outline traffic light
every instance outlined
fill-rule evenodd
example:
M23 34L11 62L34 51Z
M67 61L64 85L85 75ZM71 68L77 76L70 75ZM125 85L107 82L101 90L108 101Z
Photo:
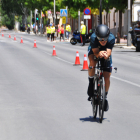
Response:
M36 19L38 22L39 19L38 14L36 14Z

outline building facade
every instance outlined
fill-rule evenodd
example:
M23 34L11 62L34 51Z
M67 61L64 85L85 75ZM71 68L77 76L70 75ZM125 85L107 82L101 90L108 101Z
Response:
M135 0L133 5L132 8L132 20L133 22L140 21L140 0Z

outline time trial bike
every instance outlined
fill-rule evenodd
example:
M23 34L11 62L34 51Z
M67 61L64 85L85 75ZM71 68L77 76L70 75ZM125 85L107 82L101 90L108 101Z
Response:
M105 104L105 96L106 98L105 91L105 83L103 73L103 69L105 68L109 68L111 67L107 67L107 64L109 60L110 62L110 58L106 60L103 58L95 58L97 61L97 63L95 67L90 66L89 68L91 68L89 69L95 68L95 73L93 83L93 89L94 93L92 98L91 100L93 115L93 116L95 119L97 115L98 105L99 107L99 120L101 124L103 119L104 114ZM117 67L113 68L117 71Z

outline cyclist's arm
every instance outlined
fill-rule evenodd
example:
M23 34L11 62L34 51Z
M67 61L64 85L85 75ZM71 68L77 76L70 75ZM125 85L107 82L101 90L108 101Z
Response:
M97 58L100 57L98 58L103 58L104 56L104 59L108 59L110 57L112 50L110 49L105 50L107 51L99 51L99 49L97 48L93 48L92 50L94 54Z
M113 34L110 34L109 42L108 42L107 46L108 46L106 50L106 53L104 55L104 59L108 59L110 56L115 43L115 38Z
M92 48L93 53L98 59L99 55L99 51L100 53L99 48Z
M94 55L98 58L99 57L99 53L98 42L96 38L96 36L94 32L91 36L90 40L90 44Z
M104 59L108 59L110 57L112 50L107 48L104 54Z

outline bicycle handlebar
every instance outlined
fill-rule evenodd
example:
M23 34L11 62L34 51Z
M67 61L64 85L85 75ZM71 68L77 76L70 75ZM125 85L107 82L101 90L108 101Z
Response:
M109 67L105 66L106 65L107 65L107 61L110 61L110 56L108 59L100 58L96 58L97 62L98 60L98 65L94 67L93 66L89 66L89 69L97 68L98 69L103 70L103 68L111 68L111 67ZM117 70L117 67L112 67L112 68L113 70L114 68L116 74ZM100 65L99 63L100 61ZM104 65L103 67L102 65L103 65Z

